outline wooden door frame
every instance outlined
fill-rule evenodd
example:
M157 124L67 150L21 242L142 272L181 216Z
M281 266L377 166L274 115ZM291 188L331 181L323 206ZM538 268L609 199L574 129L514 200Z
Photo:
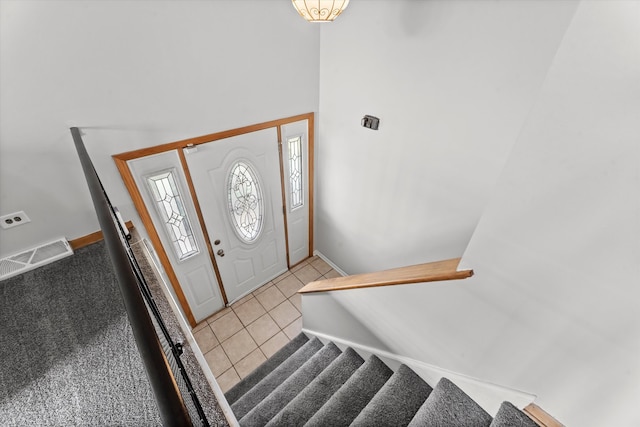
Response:
M281 185L284 186L284 175L281 145L281 126L308 119L308 165L309 217L309 255L313 255L314 193L314 112L247 126L141 149L126 152L114 155L112 157L152 243L187 319L192 327L196 327L196 321L174 270L147 208L127 162L139 158L170 151L176 150L180 160L195 208L199 223L202 229L208 252L225 305L229 302L226 295L212 247L186 160L183 149L215 141L274 127L277 129L280 164ZM287 218L287 211L284 207L284 192L282 192L284 218L287 264L290 269L289 258Z

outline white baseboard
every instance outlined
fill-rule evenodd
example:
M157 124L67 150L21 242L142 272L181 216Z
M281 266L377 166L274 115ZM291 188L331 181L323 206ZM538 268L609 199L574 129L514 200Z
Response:
M342 350L348 347L352 348L366 360L370 355L375 355L379 358L394 371L403 363L414 371L427 383L434 387L442 377L448 378L473 399L488 413L492 416L496 414L503 401L508 401L520 409L533 402L537 396L532 394L501 386L447 370L433 365L386 351L363 345L347 340L303 328L302 332L308 335L315 336L324 343L332 341Z
M342 276L347 276L349 275L345 272L334 263L328 258L320 252L318 250L314 250L313 254L319 257L325 261L328 264L337 272Z

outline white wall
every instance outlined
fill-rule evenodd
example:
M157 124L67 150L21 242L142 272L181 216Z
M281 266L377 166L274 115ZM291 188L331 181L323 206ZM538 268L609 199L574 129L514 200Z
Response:
M0 230L0 257L60 236L72 239L99 229L68 128L75 125L84 129L85 144L114 203L119 206L126 219L138 218L111 159L112 154L251 124L318 110L319 52L319 28L303 21L290 4L280 0L136 1L69 0L13 1L1 0L0 10L0 215L24 209L33 222L10 230Z
M573 1L442 1L353 1L340 19L321 29L320 94L317 177L316 248L349 274L461 256L485 206L511 148L532 105L577 3ZM374 131L360 127L360 120L367 113L381 118L380 130Z
M461 281L337 292L331 296L339 306L339 313L348 312L356 318L356 327L367 324L371 333L362 335L366 342L443 368L538 395L537 403L568 426L640 426L637 402L640 392L640 296L640 99L640 3L635 1L582 1L578 7L521 129L488 205L463 257L462 266L475 269L475 277ZM352 333L347 327L329 323L323 333L339 335ZM303 302L305 309L313 303L313 296ZM305 322L305 328L319 329Z
M584 2L578 11L550 71L538 101L519 138L493 197L464 255L463 264L474 268L477 274L474 284L484 299L496 300L493 311L512 347L511 355L526 361L532 372L517 378L518 383L540 395L539 404L570 425L591 426L640 426L637 402L640 397L640 297L639 279L640 275L640 2L622 2ZM515 381L516 366L499 374L496 366L485 371L493 377ZM487 328L492 324L481 320L475 328ZM500 336L495 332L486 338L496 339Z

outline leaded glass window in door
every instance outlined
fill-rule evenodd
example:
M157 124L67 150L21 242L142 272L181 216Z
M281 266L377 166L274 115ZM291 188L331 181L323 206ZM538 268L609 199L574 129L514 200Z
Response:
M174 171L167 171L146 178L154 198L155 203L165 225L170 239L172 240L175 253L179 260L183 260L199 252L182 199L174 175Z
M298 136L288 139L289 163L290 202L292 210L299 207L303 206L304 201L303 192L303 174L302 170L303 166L302 145L302 138Z
M241 240L246 243L252 243L257 240L262 230L264 215L264 204L261 186L257 174L248 162L243 159L234 163L230 169L227 182L228 207L233 227L236 233Z

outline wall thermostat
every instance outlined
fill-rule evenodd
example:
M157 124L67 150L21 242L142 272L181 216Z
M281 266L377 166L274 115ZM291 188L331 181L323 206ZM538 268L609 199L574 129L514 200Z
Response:
M362 118L361 123L361 125L366 128L369 128L373 130L378 130L379 124L379 118L373 116L367 115L366 115Z

